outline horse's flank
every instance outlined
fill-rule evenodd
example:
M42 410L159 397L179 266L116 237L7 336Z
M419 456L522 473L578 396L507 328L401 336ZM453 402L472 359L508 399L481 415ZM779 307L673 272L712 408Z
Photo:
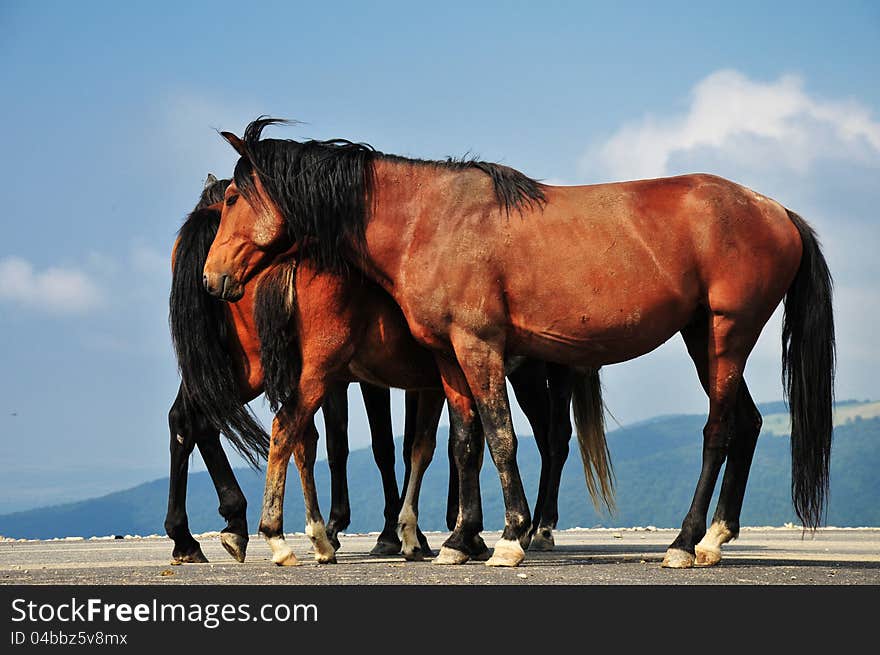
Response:
M799 234L780 205L734 183L707 175L574 187L543 187L546 205L523 208L521 216L506 216L491 194L491 184L485 176L451 172L444 174L392 162L376 161L376 182L363 245L371 274L396 297L418 338L432 346L441 344L446 327L441 323L507 325L505 340L509 354L523 354L553 361L595 366L627 360L653 350L687 324L700 305L720 313L741 311L737 304L755 285L767 289L774 302L757 312L769 316L793 278L801 254ZM450 264L454 262L455 277L463 283L450 288ZM724 273L735 266L743 271L737 278ZM430 260L410 256L419 251L432 253ZM418 189L419 203L413 202L413 189ZM446 284L431 283L446 278Z

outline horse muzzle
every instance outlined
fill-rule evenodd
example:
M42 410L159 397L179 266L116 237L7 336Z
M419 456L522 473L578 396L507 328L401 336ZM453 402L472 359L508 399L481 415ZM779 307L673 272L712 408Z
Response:
M205 272L203 276L203 282L205 290L211 295L227 302L234 302L240 299L243 295L243 286L228 274L220 273L209 273Z

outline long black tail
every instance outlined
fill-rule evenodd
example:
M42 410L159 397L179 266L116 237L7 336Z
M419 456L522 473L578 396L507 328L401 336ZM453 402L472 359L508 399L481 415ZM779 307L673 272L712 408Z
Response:
M602 393L599 370L591 370L585 371L576 370L573 377L572 402L577 435L582 457L586 483L595 508L600 511L600 504L605 506L609 512L614 512L614 475L606 439L604 417L605 410Z
M268 456L269 436L243 401L239 385L239 365L230 349L230 326L224 303L205 293L202 281L204 263L219 225L220 213L205 206L205 198L190 215L180 230L175 250L170 299L169 324L180 371L186 406L202 412L210 423L220 430L241 455L255 468Z
M789 404L791 418L792 498L795 510L805 527L815 529L823 521L829 490L829 472L833 425L833 391L835 364L835 342L832 299L832 279L814 231L799 215L787 210L789 217L799 231L803 245L803 254L798 271L785 297L782 336L782 355L783 381Z

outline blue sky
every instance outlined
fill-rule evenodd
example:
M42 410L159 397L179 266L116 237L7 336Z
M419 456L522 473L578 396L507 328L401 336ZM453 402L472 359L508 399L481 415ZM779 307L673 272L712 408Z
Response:
M877 208L880 203L880 10L875 3L688 3L390 3L35 3L7 1L0 5L0 115L6 154L0 161L5 190L0 261L0 511L105 491L163 474L167 467L166 413L179 383L167 331L168 258L176 229L195 201L207 171L228 176L236 158L214 129L239 131L259 113L298 119L308 124L283 132L289 136L363 140L383 151L422 157L472 154L511 165L536 178L571 184L703 170L727 176L783 202L817 226L836 280L840 364L838 398L876 398L874 328L880 318ZM662 413L705 411L706 403L684 351L676 338L645 358L605 369L606 398L616 418L624 424ZM766 328L746 372L758 400L780 399L778 314ZM352 393L352 446L369 442L359 398ZM400 395L394 395L397 426L402 429Z

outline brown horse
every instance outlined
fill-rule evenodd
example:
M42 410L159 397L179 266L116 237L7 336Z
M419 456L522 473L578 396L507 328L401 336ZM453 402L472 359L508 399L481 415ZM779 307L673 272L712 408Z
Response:
M346 452L346 390L350 381L361 381L377 461L384 481L386 525L373 552L381 555L402 552L410 560L432 553L417 525L418 496L422 477L433 454L438 420L444 397L432 356L414 342L396 305L378 286L365 280L330 274L316 275L309 261L300 263L286 254L256 275L255 282L236 304L222 303L206 295L200 281L194 286L192 273L200 272L221 216L218 204L203 206L226 188L229 181L220 181L204 191L203 200L185 223L174 251L171 325L184 383L172 413L172 472L167 531L175 540L175 558L181 561L205 561L185 521L186 462L193 445L214 444L225 465L216 476L211 460L208 467L217 482L223 516L234 515L220 537L225 548L242 561L247 543L244 499L220 447L216 425L241 448L244 436L264 447L253 456L269 454L265 508L277 504L277 514L264 515L260 530L268 537L279 564L297 562L283 541L281 518L287 466L293 452L303 484L308 531L319 562L333 562L339 545L335 535L349 523L344 458ZM533 429L543 459L532 547L545 550L553 547L552 530L556 525L558 489L571 431L568 415L571 393L570 373L563 368L529 360L518 362L510 377L515 393ZM325 419L333 490L330 523L325 527L318 505L313 472L317 436L312 421L315 408L296 394L290 383L299 379L305 361L306 381L314 380ZM404 454L406 469L402 507L395 479L387 386L424 390L407 394ZM276 409L283 407L273 425L273 447L242 405L265 391ZM480 557L487 549L477 538L469 551L472 557ZM451 506L457 511L457 477L451 476Z
M188 457L197 445L218 493L220 513L228 522L220 535L223 547L240 562L245 559L248 536L245 498L219 441L221 432L254 467L269 454L269 437L244 404L263 393L263 370L253 308L253 293L249 293L233 306L206 295L202 283L202 268L220 221L220 202L230 181L209 177L198 204L181 227L172 255L172 286L169 322L182 379L179 392L169 413L171 463L166 533L174 540L173 559L179 562L203 562L207 560L189 530L186 509ZM397 532L400 497L396 479L389 391L363 382L361 389L370 426L373 454L381 474L385 501L385 524L372 553L385 555L400 552L401 544ZM350 517L346 470L348 452L347 383L340 383L331 387L323 404L331 482L331 513L326 529L328 540L338 549L338 533L349 525ZM404 434L404 453L407 475L409 471L409 452L416 429L417 397L408 402L409 419Z
M260 530L273 550L273 562L282 565L295 564L297 559L283 538L283 503L289 458L293 455L300 471L307 514L307 534L311 537L318 562L335 561L335 555L323 538L324 528L312 473L317 437L312 418L333 384L340 381L365 380L375 385L420 391L417 408L408 410L408 420L415 420L410 458L411 472L404 483L405 493L397 524L406 559L420 559L431 550L417 532L418 500L422 479L435 449L437 423L445 398L433 355L414 340L398 306L382 288L360 275L317 270L309 258L286 253L274 259L271 266L258 274L254 312L260 343L266 395L277 414L272 433ZM542 406L542 394L556 385L542 362L520 361L511 380L537 435L542 427L533 410ZM547 526L555 526L556 499L553 490L558 487L558 477L553 469L554 461L561 467L558 455L541 453L548 470L542 477L539 495L543 495ZM486 559L489 551L477 533L464 547L469 558ZM552 547L550 527L536 538L538 547ZM584 450L605 456L605 441L584 445ZM599 393L597 379L586 392ZM547 403L546 421L550 420L553 403ZM456 457L471 456L453 451ZM563 403L567 420L568 404Z
M340 270L354 267L383 286L399 305L415 338L434 351L454 421L468 448L482 450L476 427L481 420L504 491L507 524L488 564L515 566L525 557L520 542L529 529L528 510L515 458L516 448L504 382L504 360L514 354L591 368L639 357L680 332L710 401L704 432L703 464L691 506L664 560L665 566L682 567L720 562L722 544L737 536L746 479L762 421L742 378L746 361L764 325L784 297L783 362L792 420L792 499L798 515L808 528L820 524L826 502L832 426L834 343L830 274L814 234L805 221L776 202L732 182L708 174L576 187L543 186L514 170L481 162L426 162L385 155L350 141L300 142L259 138L272 119L259 119L248 126L243 139L223 133L241 156L225 202L221 225L204 267L207 290L229 300L238 297L252 272L281 242L299 243L322 268ZM479 530L478 498L462 496L457 528L444 545L440 559L459 562L467 558L466 545ZM709 502L724 460L728 459L713 525L705 530ZM463 479L476 476L476 461L459 462ZM254 200L236 212L238 195Z

